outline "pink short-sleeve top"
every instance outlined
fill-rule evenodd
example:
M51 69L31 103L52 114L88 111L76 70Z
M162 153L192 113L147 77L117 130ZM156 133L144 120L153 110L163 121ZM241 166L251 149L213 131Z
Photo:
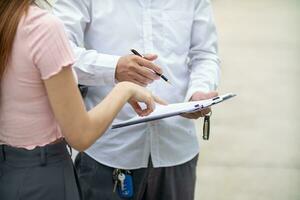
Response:
M30 149L48 144L62 137L61 131L51 108L43 81L60 72L63 67L71 66L74 62L74 57L62 23L55 17L48 12L41 9L35 6L30 6L28 13L21 20L18 27L13 46L11 57L1 83L0 108L0 144L5 144L16 147Z

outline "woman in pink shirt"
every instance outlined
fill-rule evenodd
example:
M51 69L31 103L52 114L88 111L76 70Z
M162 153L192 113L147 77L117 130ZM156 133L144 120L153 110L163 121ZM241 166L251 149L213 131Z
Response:
M95 142L105 131L110 125L114 118L126 102L130 103L135 111L140 115L146 115L153 111L154 101L162 102L143 88L128 82L119 83L101 103L89 112L86 111L71 67L74 62L74 58L62 25L54 16L34 5L32 0L0 0L0 122L0 200L7 200L23 199L28 200L42 199L57 200L66 199L75 200L80 199L80 193L73 168L71 159L66 147L65 140L71 146L79 151L83 151ZM144 111L139 107L138 102L143 102L148 106Z

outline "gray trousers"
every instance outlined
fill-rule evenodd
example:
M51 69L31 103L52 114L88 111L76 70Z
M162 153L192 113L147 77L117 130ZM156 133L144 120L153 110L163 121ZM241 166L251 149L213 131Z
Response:
M0 199L3 200L80 200L80 196L78 184L76 180L74 167L68 151L65 142L60 142L60 143L48 145L45 147L39 147L32 150L21 149L7 146L5 145L0 145Z
M130 200L194 200L194 193L196 177L196 168L198 157L197 156L190 161L181 165L171 167L157 168L153 168L151 161L148 168L137 169L131 171L133 177L134 193L134 197ZM75 165L78 174L83 196L83 200L121 200L117 193L113 193L113 183L112 174L114 169L110 167L101 164L84 153L80 153L76 158Z

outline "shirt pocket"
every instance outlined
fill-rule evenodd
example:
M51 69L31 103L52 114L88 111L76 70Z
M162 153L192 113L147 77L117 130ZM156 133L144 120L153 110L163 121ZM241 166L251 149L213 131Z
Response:
M193 13L189 12L177 11L163 11L162 16L163 34L164 38L163 45L165 49L166 50L180 55L183 53L187 52L190 46L191 34L193 19Z

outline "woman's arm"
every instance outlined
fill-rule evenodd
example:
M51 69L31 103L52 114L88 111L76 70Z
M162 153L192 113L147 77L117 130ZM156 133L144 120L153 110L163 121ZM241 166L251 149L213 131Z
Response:
M59 73L44 81L52 109L66 139L71 146L79 151L83 151L93 144L106 130L112 122L115 117L127 101L129 101L139 115L146 115L153 111L154 101L162 102L158 99L154 97L145 89L132 83L126 82L119 83L107 96L104 100L93 109L88 112L85 109L84 104L74 78L71 67L64 67ZM137 105L136 107L138 101L147 103L147 110L141 110Z
M71 146L80 151L84 150L94 143L105 131L109 126L116 115L127 101L131 104L137 113L141 115L147 115L153 110L154 102L154 97L145 89L131 83L125 82L118 84L104 100L97 106L89 112L86 112L83 102L73 75L71 66L74 62L73 53L64 30L63 24L55 17L46 12L36 8L32 8L37 13L36 16L31 17L25 30L26 36L25 41L29 49L29 54L45 85L46 89L52 109L66 139ZM142 111L136 101L141 101L146 103L148 109Z

